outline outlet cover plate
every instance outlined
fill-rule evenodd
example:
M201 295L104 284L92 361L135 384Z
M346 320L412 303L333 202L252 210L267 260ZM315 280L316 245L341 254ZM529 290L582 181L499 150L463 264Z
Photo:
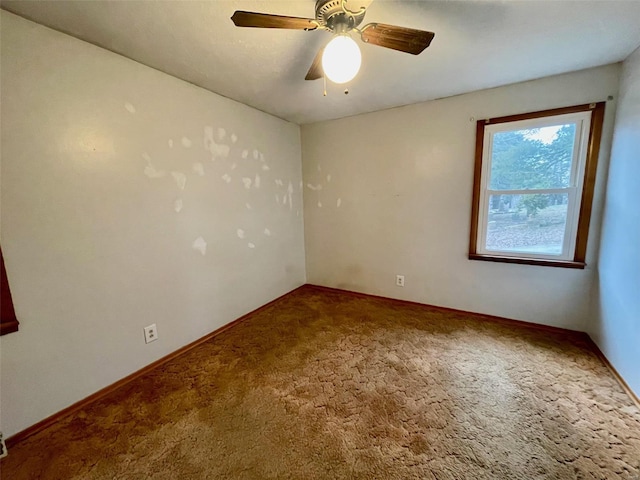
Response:
M149 343L155 341L158 337L156 324L154 323L144 328L145 343Z

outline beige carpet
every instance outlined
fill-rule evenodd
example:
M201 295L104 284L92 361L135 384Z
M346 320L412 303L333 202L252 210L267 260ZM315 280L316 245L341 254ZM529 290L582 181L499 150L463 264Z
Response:
M2 479L276 479L637 479L640 474L640 412L580 335L554 333L488 321L482 317L303 287L196 349L124 387L98 403L17 445L2 462Z

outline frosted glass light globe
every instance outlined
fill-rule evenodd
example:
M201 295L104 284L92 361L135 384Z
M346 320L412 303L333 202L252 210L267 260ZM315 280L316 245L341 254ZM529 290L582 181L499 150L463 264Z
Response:
M324 50L322 57L322 64L323 70L327 78L333 82L339 84L345 83L353 79L359 71L362 59L360 49L354 40L348 36L344 35L336 35L327 45Z

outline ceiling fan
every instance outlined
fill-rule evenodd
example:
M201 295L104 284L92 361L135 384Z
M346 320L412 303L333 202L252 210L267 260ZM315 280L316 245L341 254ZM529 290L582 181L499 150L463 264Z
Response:
M360 28L366 12L365 6L354 12L347 7L347 0L316 0L315 19L242 11L236 11L230 19L239 27L273 28L282 29L296 29L308 31L321 29L334 33L334 38L318 52L304 80L315 80L325 76L336 83L345 83L354 78L360 68L361 56L359 48L350 36L352 32L358 33L363 42L417 55L429 46L435 35L433 32L379 23L370 23Z

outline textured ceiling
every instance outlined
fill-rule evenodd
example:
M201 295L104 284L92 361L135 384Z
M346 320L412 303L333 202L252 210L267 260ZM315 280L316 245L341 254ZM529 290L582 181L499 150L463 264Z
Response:
M403 105L620 61L625 59L640 43L640 0L606 0L602 1L510 0L462 1L350 0L352 9L357 4L370 3L364 22L380 22L433 31L437 34L430 47L418 57L362 43L363 65L358 77L348 85L349 95L343 94L344 86L328 84L328 97L323 97L323 80L305 81L304 77L318 49L331 38L327 32L238 28L228 19L236 9L308 17L314 17L315 0L107 1L1 1L2 8L105 48L207 89L295 123L305 124Z

